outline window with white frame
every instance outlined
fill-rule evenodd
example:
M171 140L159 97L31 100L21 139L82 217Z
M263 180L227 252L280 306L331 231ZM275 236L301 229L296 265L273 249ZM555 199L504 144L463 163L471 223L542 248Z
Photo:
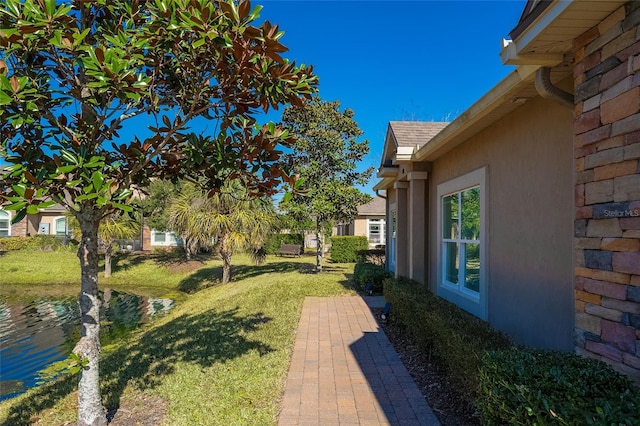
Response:
M164 246L171 246L178 245L177 238L173 232L168 232L152 230L151 235L151 245Z
M439 209L438 213L439 235L440 242L439 249L438 294L477 316L486 320L486 282L485 278L486 258L484 205L486 169L480 169L438 186Z
M11 218L10 213L6 211L0 210L0 237L7 237L11 235Z
M66 235L67 233L67 221L65 217L59 217L54 220L55 234L56 235Z
M368 225L368 236L369 244L374 244L378 245L380 244L384 244L384 221L381 219L367 219Z

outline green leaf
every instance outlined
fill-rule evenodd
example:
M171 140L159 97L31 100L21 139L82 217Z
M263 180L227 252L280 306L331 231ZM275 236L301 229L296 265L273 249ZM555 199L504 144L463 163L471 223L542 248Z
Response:
M0 92L0 106L10 104L12 101L12 97L6 94L5 92L1 91Z
M16 185L12 185L12 189L21 197L24 197L26 189L26 185L22 184L14 184Z
M34 215L38 214L39 210L37 205L31 204L32 205L28 205L26 209L27 214Z
M21 209L23 210L19 210L13 218L12 217L11 223L14 224L19 222L22 220L23 220L27 213L27 210L25 209ZM4 206L3 209L8 210L7 206Z
M121 210L127 212L131 212L133 211L133 207L126 205L118 203L112 203L112 205L113 207Z
M93 171L92 177L93 185L96 191L100 191L103 185L104 179L101 172L97 171Z
M286 192L283 197L282 200L282 202L289 202L292 198L292 194L290 192Z
M38 204L37 207L40 209L44 209L52 206L56 204L56 202L54 201L46 201Z
M69 166L65 166L59 167L56 169L57 173L67 173L71 172L76 169L76 166L74 165L67 165Z
M25 201L20 201L15 203L2 206L3 210L14 210L16 211L25 208L25 207L27 204L27 202ZM15 223L13 220L11 221L14 223Z

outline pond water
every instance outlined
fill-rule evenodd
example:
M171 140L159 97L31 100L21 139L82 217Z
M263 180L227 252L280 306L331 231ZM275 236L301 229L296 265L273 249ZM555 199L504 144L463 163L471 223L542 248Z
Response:
M66 359L80 337L80 316L77 298L72 296L58 297L44 297L22 302L4 298L0 293L0 401L14 397L47 379L40 373L52 363ZM174 300L166 298L155 298L106 289L101 294L102 303L100 315L101 323L101 340L103 345L120 337L127 332L151 320L154 316L168 312L174 306Z

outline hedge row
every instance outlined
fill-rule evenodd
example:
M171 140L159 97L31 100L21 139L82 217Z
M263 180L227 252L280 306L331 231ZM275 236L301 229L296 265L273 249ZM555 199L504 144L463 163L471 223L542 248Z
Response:
M411 280L402 278L384 280L384 296L392 305L391 318L405 326L421 350L431 355L436 363L446 368L452 382L470 402L474 402L485 425L512 425L527 424L550 425L640 425L640 390L627 378L615 372L606 363L569 353L537 350L513 346L507 337L490 328L488 324L469 314L454 305L435 296L423 286Z
M369 248L367 236L335 236L331 238L331 260L338 263L349 263L358 261L358 252Z
M434 357L437 362L445 367L454 385L470 402L475 399L475 392L479 384L478 380L482 354L490 350L508 349L511 345L510 340L504 335L494 330L485 322L471 315L452 304L434 295L424 286L410 279L400 278L384 280L384 298L392 304L392 317L406 326L419 348Z
M371 263L356 263L354 270L353 279L356 289L363 291L369 283L373 286L371 289L373 293L382 294L383 292L383 282L392 276L383 266Z
M4 251L25 250L30 250L34 251L43 250L56 250L64 247L64 240L52 235L41 235L36 235L25 237L14 237L0 238L0 250Z

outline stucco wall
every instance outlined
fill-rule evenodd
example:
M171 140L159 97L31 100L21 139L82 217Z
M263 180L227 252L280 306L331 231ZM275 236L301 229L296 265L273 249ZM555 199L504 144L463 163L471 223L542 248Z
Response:
M486 206L487 234L481 238L488 242L486 259L488 292L488 321L496 328L513 336L518 343L539 347L566 350L572 350L572 332L574 324L573 271L573 133L572 129L573 115L571 110L538 97L531 100L511 114L435 161L429 180L429 229L437 230L437 185L486 166ZM429 283L433 291L437 293L437 235L434 231L429 238Z

